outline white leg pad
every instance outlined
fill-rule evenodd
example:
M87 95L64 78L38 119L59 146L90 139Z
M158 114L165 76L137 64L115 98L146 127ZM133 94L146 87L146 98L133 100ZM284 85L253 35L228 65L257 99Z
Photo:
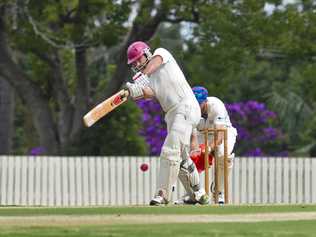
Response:
M222 156L223 157L218 157L218 161L219 171L218 169L219 174L218 176L219 178L218 183L219 187L219 191L223 193L224 189L224 157ZM228 173L227 175L229 180L231 172L233 165L233 163L235 155L233 152L232 154L228 155L227 163L228 163L227 169Z
M194 196L194 192L198 191L200 188L200 181L198 172L193 161L189 158L190 159L183 160L181 161L179 174L179 178L186 191L188 195L193 198Z
M158 188L157 195L161 196L168 201L170 201L171 196L172 188L176 181L178 177L179 170L180 164L180 153L178 149L171 149L167 147L163 147L163 148L160 161L160 166L158 182Z
M158 190L157 195L162 196L166 201L170 201L171 197L172 187L175 183L178 177L180 165L181 160L187 160L189 156L188 150L190 143L190 138L192 131L192 122L188 121L186 117L189 111L187 111L188 107L184 104L177 109L172 112L168 112L165 119L167 123L168 133L162 149L161 155L160 168L158 182ZM195 170L196 170L195 166L193 163ZM185 177L188 179L188 176ZM183 178L185 178L182 174Z

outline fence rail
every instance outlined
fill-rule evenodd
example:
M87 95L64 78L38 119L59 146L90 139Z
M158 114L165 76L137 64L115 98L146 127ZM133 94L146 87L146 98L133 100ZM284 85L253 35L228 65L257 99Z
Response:
M123 205L148 204L155 191L159 166L159 158L155 157L50 157L0 156L0 205L45 206L80 206L103 205ZM270 157L250 158L236 157L229 185L230 191L230 200L232 204L251 203L316 203L316 159L310 158L274 158ZM183 186L177 183L176 189L172 196L174 200L184 194ZM146 163L150 166L148 171L142 172L140 168L141 163ZM201 174L201 180L203 185L205 175Z

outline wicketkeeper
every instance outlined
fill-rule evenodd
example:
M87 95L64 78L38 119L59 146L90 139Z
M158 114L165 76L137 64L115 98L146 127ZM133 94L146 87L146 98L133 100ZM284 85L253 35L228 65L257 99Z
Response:
M152 55L148 45L143 42L139 41L129 45L127 52L128 63L136 74L133 78L134 82L126 84L131 97L135 100L142 98L150 98L154 97L157 99L165 113L165 120L167 124L167 135L162 148L160 156L160 166L157 191L155 197L150 201L150 205L154 205L167 204L171 197L172 187L179 176L186 189L191 193L193 198L199 202L203 203L209 200L204 190L199 184L199 179L192 179L192 174L197 172L196 168L189 156L190 146L190 141L193 130L199 122L201 115L200 107L186 79L177 63L171 54L165 48L157 48Z
M229 178L232 169L234 156L233 151L236 140L237 135L237 131L232 125L230 120L229 115L223 102L219 98L215 97L208 97L208 92L206 88L199 86L197 86L192 88L195 96L200 106L202 116L199 123L197 127L193 133L193 139L192 146L197 148L191 148L194 149L199 149L198 145L204 143L204 133L199 133L207 128L216 128L220 129L225 128L227 129L227 138L228 160L228 176ZM209 143L210 150L214 153L216 145L217 147L215 155L219 166L219 180L218 184L219 196L218 200L220 204L224 204L224 144L223 140L224 136L223 132L219 132L216 141L214 140L214 136L212 135L209 140L210 144Z

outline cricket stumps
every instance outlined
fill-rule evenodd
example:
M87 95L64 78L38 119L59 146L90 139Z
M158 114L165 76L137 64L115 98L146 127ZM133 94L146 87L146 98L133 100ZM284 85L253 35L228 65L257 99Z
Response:
M204 155L205 169L205 190L208 196L210 192L209 164L208 156L209 152L208 134L213 134L213 139L216 141L219 133L224 133L224 140L223 138L224 146L224 194L225 204L229 203L229 198L228 177L228 158L227 137L227 129L215 129L204 129L205 157ZM214 190L215 202L217 205L220 190L219 189L219 167L217 153L217 147L215 147L214 155L214 161L213 165L214 169Z

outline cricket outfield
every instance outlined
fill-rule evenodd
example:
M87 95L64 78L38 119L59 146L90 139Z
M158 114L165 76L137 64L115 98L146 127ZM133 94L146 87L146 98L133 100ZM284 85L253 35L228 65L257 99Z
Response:
M316 205L240 205L238 206L229 205L225 206L187 206L143 207L139 206L123 207L66 208L49 208L37 207L31 208L9 207L0 207L0 236L77 236L172 236L265 236L273 236L277 237L282 236L315 236L316 230Z

